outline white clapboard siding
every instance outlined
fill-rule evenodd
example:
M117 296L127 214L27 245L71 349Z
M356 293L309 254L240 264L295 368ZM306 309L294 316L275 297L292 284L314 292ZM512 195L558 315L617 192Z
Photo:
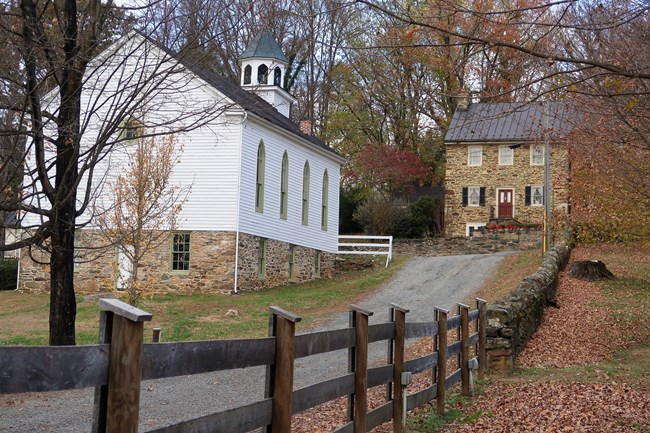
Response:
M226 112L236 107L212 87L182 67L165 53L143 40L139 35L132 35L123 45L115 44L92 63L98 68L90 68L86 77L82 102L83 148L87 148L95 143L106 123L111 121L117 110L139 111L149 131L164 132L172 130L178 144L183 146L179 164L175 168L171 184L192 188L179 219L180 229L193 230L234 230L236 220L237 184L241 127L241 116L227 116ZM126 154L133 148L126 141L106 150L96 166L93 179L92 201L100 207L109 207L111 200L110 182L124 171L127 160ZM91 221L95 210L92 205L79 221ZM86 181L80 184L77 198L82 199L86 191ZM25 220L32 224L38 221L37 215L27 215ZM55 93L50 105L57 108L58 102Z
M256 119L249 117L243 128L243 140L239 227L242 232L330 252L337 251L340 159L315 149L314 145L294 136L268 126ZM266 157L264 201L264 213L255 212L255 190L257 151L260 140L264 140ZM288 203L287 220L280 218L280 187L282 156L286 149L289 162ZM308 159L310 167L310 189L309 222L307 226L302 224L302 185L304 164ZM329 182L328 231L321 230L321 200L324 169L328 170Z
M118 110L138 108L147 127L162 131L174 130L178 143L184 146L172 178L173 185L192 188L178 220L180 230L242 231L246 233L330 252L337 251L340 165L344 159L250 113L245 113L206 82L183 68L165 53L135 33L109 48L95 61L87 76L82 104L83 145L91 146ZM130 148L128 143L121 143L105 153L96 167L92 193L94 202L107 208L111 201L110 182L124 170ZM254 212L257 149L260 140L264 140L266 152L266 175L263 213ZM282 155L286 149L289 159L288 219L280 219L280 178ZM310 190L309 225L304 227L301 221L303 167L309 159L311 177ZM328 227L327 231L321 230L321 199L323 174L327 169L329 180ZM92 208L81 218L83 222L92 221ZM85 190L83 181L77 197L83 197ZM140 85L142 78L152 76L145 86ZM51 106L57 107L55 92ZM38 222L38 217L32 215L32 222ZM147 95L143 100L137 95Z

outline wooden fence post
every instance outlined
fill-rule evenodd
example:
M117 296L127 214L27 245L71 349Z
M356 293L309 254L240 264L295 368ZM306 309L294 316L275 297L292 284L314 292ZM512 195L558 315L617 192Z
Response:
M403 419L405 415L402 402L403 396L403 388L401 384L401 377L404 370L405 346L405 328L406 314L409 310L402 308L395 304L391 304L391 319L394 323L394 347L392 352L393 356L392 362L393 366L393 433L403 433Z
M104 433L106 430L106 414L108 394L108 385L103 385L95 388L93 415L92 433ZM110 344L111 340L113 317L113 312L109 311L100 311L99 330L99 344Z
M152 333L152 342L155 343L159 343L161 339L161 328L153 328Z
M105 323L111 322L108 382L106 393L105 408L102 407L101 390L96 391L96 399L99 393L99 401L96 400L95 413L97 432L105 433L136 433L138 429L140 388L142 367L144 322L152 320L151 314L115 299L99 299L99 309L106 311ZM108 327L104 327L105 335Z
M350 318L351 324L355 329L355 346L349 353L349 367L351 371L355 373L355 387L354 394L348 397L348 417L352 417L354 433L366 433L367 394L368 378L368 326L369 318L373 313L356 306L350 304Z
M266 429L272 433L285 433L291 431L292 400L295 356L295 324L300 321L300 317L278 307L272 306L269 309L273 326L273 333L276 338L276 351L275 362L268 382L270 386L268 390L272 399L272 419L271 426Z
M484 299L477 298L477 307L479 311L478 323L477 327L479 335L477 355L478 357L478 376L480 380L485 379L485 373L487 365L487 357L486 352L487 336L486 332L487 326L487 303Z
M469 314L469 306L458 303L461 320L461 327L460 331L461 345L460 361L461 375L461 394L464 396L471 396L470 383L470 371L468 362L469 360L469 322L468 318Z
M445 383L447 372L447 320L449 311L438 307L435 310L436 319L438 323L438 336L437 341L438 357L438 361L436 377L437 383L437 390L436 401L438 414L444 415L445 409Z

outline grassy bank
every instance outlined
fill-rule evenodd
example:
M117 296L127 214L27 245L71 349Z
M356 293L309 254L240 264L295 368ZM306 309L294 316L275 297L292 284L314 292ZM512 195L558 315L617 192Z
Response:
M302 284L295 284L252 292L243 292L239 295L213 294L179 295L166 295L140 301L138 307L153 314L153 320L145 325L145 339L151 340L152 327L162 327L162 339L168 341L260 337L267 335L268 306L275 305L299 315L304 319L299 323L298 332L316 323L335 311L345 310L347 306L375 290L392 277L405 262L405 258L398 258L392 261L388 269L382 267L366 270L345 272L333 279L321 279ZM49 294L25 294L3 290L0 294L0 345L47 345L48 335ZM97 341L99 309L97 298L79 296L77 308L77 344L92 344ZM232 309L235 315L226 315Z

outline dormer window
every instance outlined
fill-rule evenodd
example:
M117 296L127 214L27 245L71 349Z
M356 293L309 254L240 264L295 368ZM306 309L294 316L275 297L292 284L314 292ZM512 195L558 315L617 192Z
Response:
M276 66L274 70L274 84L275 86L282 87L281 82L281 68Z
M258 67L258 84L267 84L268 76L268 67L263 64Z
M251 65L247 65L244 69L244 75L243 84L251 84L252 69Z

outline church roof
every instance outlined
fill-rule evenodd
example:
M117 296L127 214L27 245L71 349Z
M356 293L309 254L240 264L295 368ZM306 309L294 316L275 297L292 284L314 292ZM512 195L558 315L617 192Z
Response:
M138 33L142 37L177 60L190 71L216 89L242 108L291 133L308 141L313 145L342 158L334 149L313 135L303 133L300 129L298 125L280 113L270 104L259 96L244 89L222 76L202 67L194 62L187 56L175 52L160 44L144 34Z
M271 58L288 64L288 60L277 43L270 31L265 31L256 35L244 51L239 58L240 63L243 59L254 58Z

